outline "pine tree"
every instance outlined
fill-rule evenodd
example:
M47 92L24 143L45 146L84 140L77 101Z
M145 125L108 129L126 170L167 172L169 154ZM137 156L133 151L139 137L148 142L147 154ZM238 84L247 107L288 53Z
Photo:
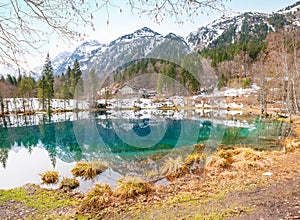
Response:
M58 97L61 99L68 99L72 98L72 95L69 90L69 86L68 79L67 75L62 74L62 77L61 75L60 80L61 84L59 88L59 93ZM71 72L71 69L70 70Z
M18 92L19 96L22 97L23 103L23 109L25 113L26 111L25 99L27 99L27 103L29 97L32 96L33 90L34 92L35 83L34 79L30 77L22 77L19 83Z
M81 94L83 91L83 89L82 74L78 60L76 59L74 62L72 69L70 73L70 91L73 96L75 95L75 92L78 92L76 93Z
M7 83L11 84L9 85L14 85L14 81L12 76L9 74L7 76L6 82L7 80Z
M48 52L46 59L43 70L41 79L40 80L38 84L39 88L38 96L43 99L42 100L43 111L45 108L45 100L47 100L47 109L48 113L50 113L51 107L50 102L51 104L51 98L55 97L54 96L54 80L53 69L50 58L49 54Z
M69 88L71 84L71 73L72 71L69 65L68 67L65 75L66 77L66 82L64 83L66 83Z
M95 101L96 103L97 90L99 87L99 80L100 82L99 78L96 74L94 69L91 69L89 72L88 79L89 85L90 102L91 107L94 107Z

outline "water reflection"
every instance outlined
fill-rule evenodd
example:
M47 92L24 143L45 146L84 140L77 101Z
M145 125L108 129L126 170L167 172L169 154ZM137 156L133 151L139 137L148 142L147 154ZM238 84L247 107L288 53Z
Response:
M84 160L88 161L99 160L107 162L111 168L96 181L106 181L112 184L118 176L129 172L142 173L150 169L155 171L163 162L162 158L178 154L184 156L192 152L194 143L209 143L209 147L216 148L218 144L245 144L262 149L280 149L279 139L287 134L290 128L284 122L280 121L265 123L257 119L249 123L226 120L226 118L203 118L181 119L168 116L146 117L140 117L143 113L139 113L137 118L113 118L113 114L107 115L90 114L80 119L78 115L69 120L64 116L64 120L56 120L57 122L46 120L40 120L38 124L28 126L8 126L8 123L2 123L0 130L0 159L2 166L0 166L0 188L9 188L19 186L28 182L39 183L39 173L55 168L64 177L71 176L70 171L76 161ZM87 187L89 183L82 183L83 187ZM129 116L132 112L126 112Z

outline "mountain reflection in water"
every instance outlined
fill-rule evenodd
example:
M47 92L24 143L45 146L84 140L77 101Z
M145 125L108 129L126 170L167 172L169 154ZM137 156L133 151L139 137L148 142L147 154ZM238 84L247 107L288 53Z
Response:
M138 169L143 169L140 165L144 161L157 163L156 167L160 165L155 158L167 157L174 152L183 156L192 152L194 144L210 142L210 147L215 148L220 144L232 145L245 144L269 150L280 148L278 139L286 135L289 130L288 125L281 121L263 122L256 120L242 127L228 126L220 120L211 120L202 118L194 119L174 119L170 117L165 117L134 119L122 119L100 118L95 116L89 118L71 121L51 122L44 121L40 124L29 126L10 127L3 125L0 129L0 170L0 188L7 188L30 182L37 182L38 174L48 169L57 169L63 176L71 176L70 170L76 161L84 160L89 161L100 160L108 163L112 168L111 172L116 171L121 174L128 172L138 172ZM9 185L13 178L17 183Z

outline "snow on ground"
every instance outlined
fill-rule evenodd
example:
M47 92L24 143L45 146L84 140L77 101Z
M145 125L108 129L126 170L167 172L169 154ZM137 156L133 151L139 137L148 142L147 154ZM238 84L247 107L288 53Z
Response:
M42 111L42 104L39 100L38 98L30 98L26 99L18 98L6 98L3 100L4 106L4 112L19 112L24 111L24 105L26 111ZM89 105L88 101L82 100L77 100L69 99L71 100L57 99L52 99L51 102L51 109L54 110L73 110L77 108L80 109L88 109Z
M298 5L286 10L281 10L276 13L283 14L290 14L288 13L292 14L300 10L300 4Z
M132 119L144 119L155 118L156 120L168 117L172 119L177 120L189 118L189 119L196 120L200 117L205 117L209 116L215 118L221 115L231 115L242 114L243 104L238 104L234 102L230 103L226 103L226 97L247 96L257 93L259 87L254 85L250 88L246 89L238 88L240 89L227 88L222 91L215 91L210 95L202 94L191 97L175 96L162 99L153 98L149 99L136 97L132 97L124 99L102 99L98 100L98 104L107 104L108 115L105 114L97 116L98 119L103 119L107 118L116 119L123 119L127 120ZM36 125L42 123L45 119L45 112L42 111L42 105L38 98L23 99L21 98L4 98L4 112L19 112L19 114L14 114L10 113L7 119L9 127ZM83 111L76 113L71 112L52 114L51 122L58 122L67 120L72 121L89 118L89 113L83 110L89 110L89 100L75 100L51 99L51 109L59 111L60 110L64 110L71 111L75 109L81 109ZM23 116L22 115L24 104L26 111L36 111L36 114ZM185 107L189 107L196 108L192 111L184 111ZM170 110L174 107L176 107L177 111ZM228 111L228 109L234 109L234 111ZM1 124L5 123L2 118ZM165 107L170 107L169 111Z
M208 96L213 97L227 97L242 96L246 96L255 93L259 90L259 87L255 84L253 84L251 88L244 89L240 88L237 89L233 88L225 88L225 90L220 91L216 90L210 95Z

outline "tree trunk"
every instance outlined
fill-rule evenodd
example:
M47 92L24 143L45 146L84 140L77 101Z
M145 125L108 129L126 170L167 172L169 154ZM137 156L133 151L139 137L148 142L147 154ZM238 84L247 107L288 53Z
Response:
M292 90L293 94L292 92L293 100L293 109L294 113L298 113L298 105L296 92L294 80L292 80Z
M47 100L47 114L50 115L51 113L51 100L49 97Z

